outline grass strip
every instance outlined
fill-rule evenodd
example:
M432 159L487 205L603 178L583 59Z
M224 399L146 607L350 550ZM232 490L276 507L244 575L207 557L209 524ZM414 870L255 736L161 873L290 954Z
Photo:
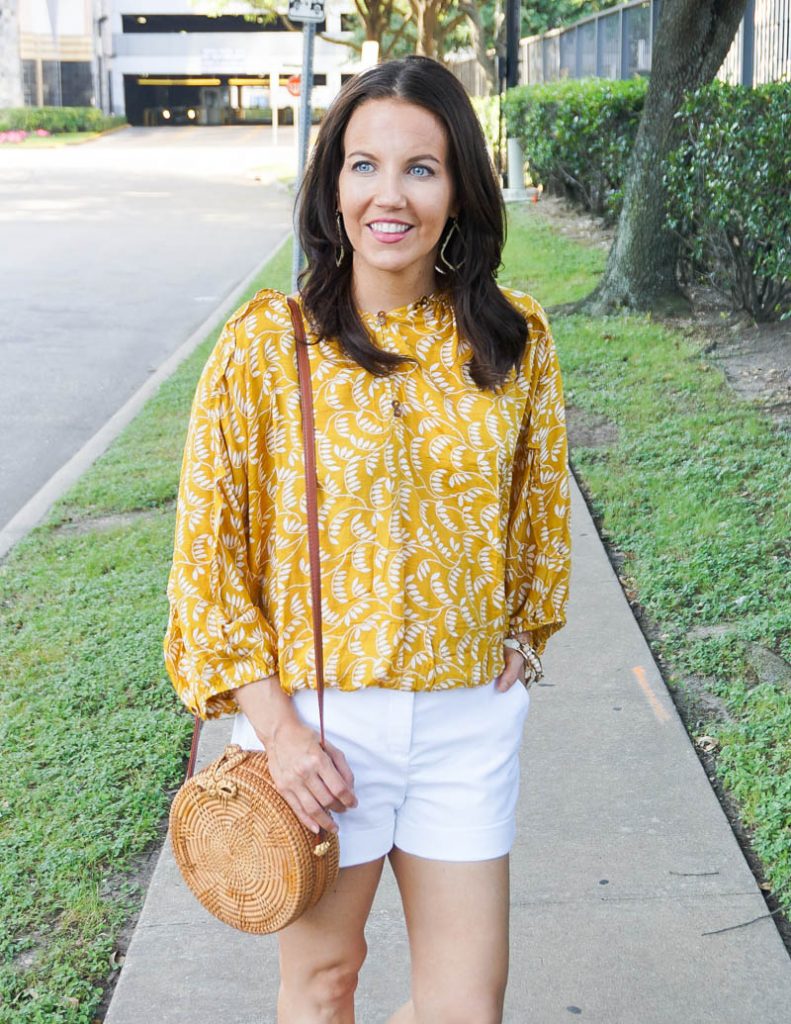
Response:
M198 376L216 338L216 330L161 388L107 452L0 566L0 744L5 760L0 800L0 1024L91 1024L112 970L116 938L145 895L134 882L134 865L163 839L169 800L181 781L191 725L164 674L161 646L168 611L164 587L172 552L173 512L188 414ZM643 316L552 317L569 404L614 423L619 440L606 448L573 448L571 460L608 542L624 554L621 576L657 627L657 642L671 687L683 689L691 675L701 677L727 713L705 724L718 745L717 770L736 798L780 904L790 910L791 697L782 684L756 680L748 654L756 644L789 661L789 457L787 441L765 416L732 395L720 372L703 361L699 343ZM526 289L548 307L586 295L603 270L605 253L564 238L533 207L513 208L503 281ZM285 247L251 287L289 287L290 249ZM702 625L720 628L710 637L690 633Z
M786 433L758 408L734 395L721 370L705 360L702 340L639 314L600 317L550 316L563 371L566 403L614 429L618 441L602 447L571 446L570 460L604 540L624 558L618 572L629 598L639 602L655 655L659 655L667 684L696 720L685 715L689 731L709 736L714 744L713 760L719 780L738 802L742 821L780 907L791 912L791 447ZM504 279L538 297L544 308L582 298L591 291L604 268L607 253L565 239L529 204L511 212Z
M164 673L161 646L167 619L165 583L172 554L174 509L189 410L199 375L223 323L186 360L105 453L52 510L46 521L15 547L0 566L0 749L4 755L0 799L0 1023L7 1024L91 1024L114 969L116 941L123 923L140 910L144 894L133 880L138 862L164 838L169 800L182 780L191 724ZM286 244L251 287L289 287L291 248Z

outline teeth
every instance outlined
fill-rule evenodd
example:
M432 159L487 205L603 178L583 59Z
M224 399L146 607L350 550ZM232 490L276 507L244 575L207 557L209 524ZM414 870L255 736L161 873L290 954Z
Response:
M373 230L382 233L388 233L393 234L404 233L408 230L410 226L400 224L375 222L370 225Z

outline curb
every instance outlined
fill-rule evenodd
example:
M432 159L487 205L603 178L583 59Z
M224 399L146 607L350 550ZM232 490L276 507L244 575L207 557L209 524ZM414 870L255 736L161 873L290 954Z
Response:
M240 302L245 292L267 264L290 240L292 232L288 231L273 251L268 253L236 287L232 289L192 333L157 369L124 404L39 490L9 521L0 531L0 564L12 547L42 521L53 505L90 467L107 449L112 442L135 417L158 388L201 343L224 315L229 315Z

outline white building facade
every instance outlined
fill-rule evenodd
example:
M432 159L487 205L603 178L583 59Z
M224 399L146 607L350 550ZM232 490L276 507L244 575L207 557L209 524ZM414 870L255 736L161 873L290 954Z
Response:
M205 0L20 0L20 53L25 105L95 106L107 113L124 115L134 124L221 124L272 120L272 109L282 111L278 119L289 119L296 100L286 85L302 72L302 33L293 29L280 14L273 21L243 1L218 6ZM360 70L359 55L346 43L352 38L353 0L330 0L315 42L313 106L326 107L348 77Z

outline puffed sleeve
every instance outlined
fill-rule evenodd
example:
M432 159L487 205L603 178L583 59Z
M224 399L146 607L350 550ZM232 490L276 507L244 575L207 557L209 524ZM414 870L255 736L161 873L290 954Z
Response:
M169 617L164 643L165 665L176 691L189 710L205 719L240 710L228 691L278 671L276 634L259 609L256 578L250 563L247 471L251 424L260 430L266 410L251 407L261 400L251 401L248 346L243 345L243 317L238 315L227 322L201 374L192 406L182 464L177 505L173 560L167 586Z
M565 624L570 572L570 489L563 391L558 356L546 316L535 302L528 316L531 344L537 345L533 365L534 387L526 406L514 457L506 554L506 599L511 630L530 633L529 642L540 655L549 638Z

